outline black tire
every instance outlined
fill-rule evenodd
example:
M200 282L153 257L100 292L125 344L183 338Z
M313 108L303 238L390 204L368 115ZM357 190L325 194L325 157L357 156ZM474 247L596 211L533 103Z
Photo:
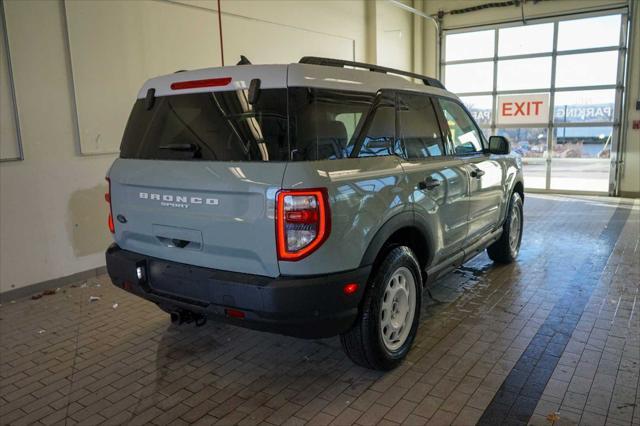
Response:
M353 362L364 367L377 370L389 370L395 368L405 358L411 347L416 336L419 320L422 290L422 284L420 268L415 256L407 246L399 246L393 248L374 271L371 276L364 295L358 318L353 326L348 332L341 334L340 338L344 351ZM388 290L387 286L395 275L401 271L407 276L407 269L413 277L415 285L415 307L413 313L413 318L409 332L401 346L394 350L389 350L384 342L381 328L382 316L381 309L385 295ZM410 317L406 316L404 320L408 323ZM405 325L398 333L404 332Z
M512 263L516 258L519 253L523 230L523 204L521 196L518 192L514 192L511 197L505 222L503 225L503 231L500 239L487 248L488 255L494 262L506 264ZM518 232L513 241L514 232ZM519 220L515 226L514 220ZM515 215L518 215L516 219Z

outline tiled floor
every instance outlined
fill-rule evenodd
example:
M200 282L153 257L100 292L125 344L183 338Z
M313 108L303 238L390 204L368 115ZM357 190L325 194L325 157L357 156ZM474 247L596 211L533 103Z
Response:
M526 227L519 262L509 266L494 266L483 254L436 285L431 298L425 295L420 333L406 363L386 375L356 367L343 355L337 338L311 342L210 323L200 328L171 325L168 316L151 304L113 287L105 277L61 289L52 295L6 303L0 307L0 423L159 424L352 424L526 424L640 425L639 377L640 373L640 201L601 198L528 195L525 203Z

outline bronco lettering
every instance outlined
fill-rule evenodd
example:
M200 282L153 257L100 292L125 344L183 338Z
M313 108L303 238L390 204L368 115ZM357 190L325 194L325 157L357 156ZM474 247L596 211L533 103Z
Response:
M216 198L189 197L183 195L161 194L157 193L139 192L139 199L146 199L160 201L162 206L184 208L188 208L190 204L204 204L212 206L215 206L219 204L219 200Z

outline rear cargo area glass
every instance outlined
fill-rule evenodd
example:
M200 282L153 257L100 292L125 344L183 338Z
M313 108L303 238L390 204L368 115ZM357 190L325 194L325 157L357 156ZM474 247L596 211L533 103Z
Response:
M121 158L168 160L247 161L287 161L289 153L287 122L287 89L262 89L256 105L249 105L244 90L207 93L201 93L156 97L151 106L145 99L137 99L126 127L121 146Z

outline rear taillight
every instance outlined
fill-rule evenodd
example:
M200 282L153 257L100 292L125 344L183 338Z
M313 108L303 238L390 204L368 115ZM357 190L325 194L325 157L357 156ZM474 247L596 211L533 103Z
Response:
M109 205L108 226L111 233L115 233L115 228L112 211L111 200L111 187L110 178L107 177L106 179L108 183L108 191L105 195L105 199Z
M307 256L317 249L328 237L330 230L330 216L327 192L325 188L319 189L293 190L283 190L278 193L276 205L276 224L277 250L279 260L294 261L299 260Z

